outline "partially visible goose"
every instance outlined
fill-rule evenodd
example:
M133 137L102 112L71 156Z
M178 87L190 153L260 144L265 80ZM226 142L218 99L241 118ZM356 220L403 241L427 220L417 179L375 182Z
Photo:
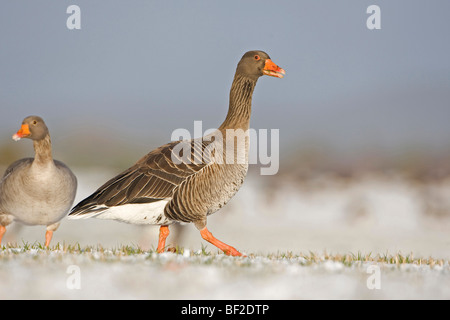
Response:
M68 213L75 199L77 184L76 177L65 164L57 160L53 160L50 136L48 129L42 118L35 116L29 116L23 120L21 128L12 138L17 141L24 137L33 140L35 158L26 158L16 161L8 167L0 182L0 242L6 230L6 226L15 220L28 225L46 225L45 246L49 246L53 233L59 226L61 221Z
M236 249L216 239L206 227L207 216L217 211L229 201L242 185L248 169L248 134L252 96L258 77L266 75L282 78L285 71L273 63L268 55L261 51L248 51L242 58L238 64L231 88L228 114L219 129L207 136L189 141L175 141L162 146L150 152L130 168L108 181L90 196L74 206L68 218L84 218L93 217L103 219L112 219L135 224L155 224L161 226L157 251L163 253L169 230L168 226L176 222L194 223L203 238L219 248L226 254L236 256L242 255ZM245 136L234 143L233 133L239 128Z

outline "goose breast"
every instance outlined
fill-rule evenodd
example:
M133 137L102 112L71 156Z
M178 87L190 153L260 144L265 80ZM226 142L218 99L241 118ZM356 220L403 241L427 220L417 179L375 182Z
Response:
M0 185L1 201L0 205L2 212L13 215L17 221L18 220L25 224L34 225L48 225L60 221L67 213L70 209L75 197L77 182L76 178L70 170L60 161L54 160L54 163L45 167L36 167L33 163L33 158L25 158L14 163L8 168Z

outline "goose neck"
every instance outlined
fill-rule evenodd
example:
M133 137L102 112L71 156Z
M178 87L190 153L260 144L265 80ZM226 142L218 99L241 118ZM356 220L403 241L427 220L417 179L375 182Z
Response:
M257 80L236 74L231 87L230 94L229 108L227 116L220 129L241 129L248 130L251 112L252 96Z
M35 156L34 163L41 165L45 165L51 163L53 163L51 140L49 135L45 135L44 139L38 140L34 140L33 143L34 148L35 152Z

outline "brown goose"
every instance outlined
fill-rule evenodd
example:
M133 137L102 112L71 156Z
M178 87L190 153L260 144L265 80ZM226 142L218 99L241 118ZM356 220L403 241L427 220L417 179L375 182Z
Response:
M26 158L18 160L9 166L0 182L0 244L3 235L6 231L6 226L15 220L29 225L46 225L45 246L49 246L53 233L60 226L60 220L67 215L75 199L77 184L76 177L66 165L59 161L52 158L51 140L48 129L42 118L35 116L29 116L23 120L21 128L13 137L15 141L25 138L33 139L35 158Z
M282 78L286 71L274 64L266 53L261 51L251 51L244 54L237 67L230 93L229 109L225 120L219 128L208 136L188 141L175 141L162 146L150 152L131 167L107 182L91 195L75 206L69 214L69 218L84 218L93 217L103 219L112 219L130 223L143 224L155 224L161 226L157 251L163 253L166 239L169 234L169 225L176 222L193 222L200 231L201 237L216 246L226 254L236 256L242 255L236 249L216 239L206 227L207 216L215 212L228 202L238 190L243 182L248 168L248 134L252 96L258 77L266 75ZM240 132L243 137L235 138Z

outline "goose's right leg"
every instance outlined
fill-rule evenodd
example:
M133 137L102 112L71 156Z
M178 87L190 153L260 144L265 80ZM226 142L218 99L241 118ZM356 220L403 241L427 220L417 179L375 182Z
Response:
M0 243L1 245L3 235L4 235L6 231L6 227L2 225L0 225Z
M169 233L169 229L168 225L161 225L160 229L158 245L157 250L158 253L160 253L164 252L166 238L168 237Z

